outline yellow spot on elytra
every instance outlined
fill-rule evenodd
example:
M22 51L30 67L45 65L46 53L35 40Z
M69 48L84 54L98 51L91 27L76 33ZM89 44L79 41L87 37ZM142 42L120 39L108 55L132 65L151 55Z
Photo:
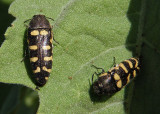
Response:
M116 73L114 75L114 79L116 80L120 80L120 76Z
M40 33L40 35L47 35L48 33L49 32L45 30L41 30Z
M130 78L131 74L128 74L127 79L127 83L131 82L130 81Z
M45 71L49 72L50 74L51 70L52 69L47 69L44 65L42 69Z
M52 43L53 41L53 32L51 32L50 42Z
M122 81L120 79L117 83L117 87L120 88L122 88Z
M116 67L112 67L108 72L112 72L112 70L116 69Z
M50 77L45 77L46 82L49 78Z
M52 56L48 57L44 57L44 61L48 61L52 60Z
M133 77L137 76L136 75L136 70L134 70L133 73Z
M104 73L99 76L100 77L108 75L106 74L108 73Z
M133 68L133 65L131 61L127 60L124 61L127 62L129 64L130 68Z
M27 39L28 44L29 44L29 40Z
M137 67L138 70L140 70L140 67Z
M30 59L31 62L36 62L38 59L38 57L33 57L31 58Z
M39 31L37 30L33 30L33 32L32 30L30 34L33 36L35 36L39 35Z
M37 69L32 71L34 72L35 73L41 72L40 71L40 67L37 67Z
M128 71L122 62L121 64L120 62L119 66L123 68L122 69L126 72L124 73L128 73Z
M50 40L51 44L53 42L53 38L51 36Z
M29 49L32 50L37 50L38 46L37 48L37 45L32 45L34 46L29 46Z
M114 70L118 70L120 68L118 66L114 68Z
M135 58L131 58L131 59L136 61L135 66L135 68L138 67L138 60Z
M44 46L42 47L44 50L48 50L52 48L49 46Z

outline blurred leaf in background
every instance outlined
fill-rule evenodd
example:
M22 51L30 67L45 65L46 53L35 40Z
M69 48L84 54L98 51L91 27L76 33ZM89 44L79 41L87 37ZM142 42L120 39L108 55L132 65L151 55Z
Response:
M129 107L128 108L130 114L158 114L160 111L160 107L159 109L160 103L160 88L159 90L160 84L160 78L159 74L160 68L160 40L160 1L154 0L142 0L141 5L141 9L139 13L139 21L137 34L138 36L138 42L137 47L141 46L140 53L141 51L141 60L142 58L141 65L141 71L137 78L136 79L134 88L132 92L132 94L130 94L130 102L128 102ZM136 28L136 24L135 22L137 18L135 18L137 13L136 11L132 14L135 15L134 17L128 14L128 16L134 28L135 26ZM137 1L131 0L131 5L129 11L130 12L133 7L137 7L138 6L136 2ZM135 32L135 28L130 29Z
M21 113L26 114L35 114L37 111L39 103L38 101L39 101L37 93L30 89L26 87L20 85L6 84L0 83L0 92L1 90L0 99L1 102L0 107L0 113L3 114L23 114Z

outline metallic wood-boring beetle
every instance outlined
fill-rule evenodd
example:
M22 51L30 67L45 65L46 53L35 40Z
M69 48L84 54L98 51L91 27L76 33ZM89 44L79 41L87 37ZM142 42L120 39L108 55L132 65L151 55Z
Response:
M95 94L100 95L111 95L117 92L118 91L119 91L133 79L139 71L140 69L140 65L139 58L131 58L127 60L125 60L119 64L113 67L107 72L104 71L104 69L93 66L97 69L102 69L102 71L101 73L97 73L95 72L92 76L92 81L93 83L93 78L95 73L98 77L98 78L93 84L93 90Z
M45 85L49 77L52 67L52 54L53 56L52 47L52 43L53 39L52 28L49 22L44 15L34 15L29 24L28 31L28 38L27 38L29 54L31 67L33 71L34 77L36 82L34 83L39 87L41 87Z

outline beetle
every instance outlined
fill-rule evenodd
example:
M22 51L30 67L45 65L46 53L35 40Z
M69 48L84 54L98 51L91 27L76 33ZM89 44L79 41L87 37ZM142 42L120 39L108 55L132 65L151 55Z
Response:
M126 85L134 78L135 78L137 73L138 73L140 69L140 65L139 58L134 57L123 61L119 64L111 68L109 71L105 72L103 68L99 68L95 66L93 66L97 69L102 69L102 72L98 73L96 71L92 76L92 81L93 83L93 78L95 74L96 76L97 74L98 78L93 84L93 90L96 95L111 95L119 91Z
M27 31L28 36L27 38L29 54L30 62L31 67L34 75L35 83L37 86L37 88L45 85L49 77L50 73L52 69L52 59L53 55L52 48L53 48L52 43L54 39L53 38L52 28L50 24L45 15L34 15L29 24L28 29L28 33Z

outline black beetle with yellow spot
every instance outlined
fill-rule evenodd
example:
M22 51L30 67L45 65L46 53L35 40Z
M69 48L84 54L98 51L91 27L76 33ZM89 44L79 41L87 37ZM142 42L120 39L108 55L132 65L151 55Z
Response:
M34 15L29 24L28 31L28 38L27 38L29 54L31 67L33 71L34 77L36 81L35 84L39 87L41 87L45 85L49 77L52 67L52 43L53 39L52 28L49 22L44 15Z
M140 65L139 58L131 58L129 59L124 61L112 68L107 72L104 71L104 69L95 67L98 69L102 69L102 72L98 74L98 73L95 72L92 76L92 80L93 82L93 77L95 73L98 77L98 78L93 84L93 90L95 94L100 95L111 95L117 92L118 91L119 91L133 79L139 71L140 69Z

